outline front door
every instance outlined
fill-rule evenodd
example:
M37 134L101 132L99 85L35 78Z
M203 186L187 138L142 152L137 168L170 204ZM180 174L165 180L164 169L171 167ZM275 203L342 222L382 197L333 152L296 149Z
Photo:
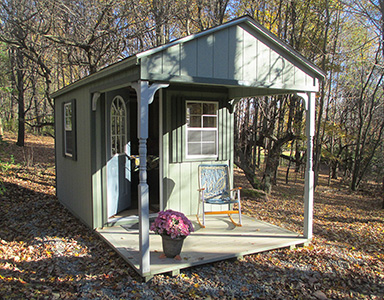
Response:
M131 145L129 133L129 122L128 118L129 114L129 102L127 102L119 95L107 94L107 99L106 103L107 107L106 112L107 133L106 131L107 143L107 147L106 151L107 157L107 216L108 218L131 206L131 168L130 157L131 151L130 147Z

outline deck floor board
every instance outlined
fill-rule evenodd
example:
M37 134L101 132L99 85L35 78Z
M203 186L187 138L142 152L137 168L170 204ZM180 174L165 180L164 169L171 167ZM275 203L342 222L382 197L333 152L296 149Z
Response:
M112 247L143 277L151 276L162 273L170 272L177 274L181 269L227 259L241 257L245 255L258 253L270 250L288 247L303 244L308 242L303 236L296 233L279 227L247 216L243 216L243 227L236 227L230 222L228 217L222 216L208 216L206 222L206 228L200 228L197 222L193 222L195 230L192 234L185 239L181 255L182 260L178 260L167 258L160 258L162 251L162 245L161 236L150 232L150 253L151 269L150 274L141 274L140 269L139 235L138 226L123 226L107 227L96 230L106 241ZM193 216L189 218L193 221Z

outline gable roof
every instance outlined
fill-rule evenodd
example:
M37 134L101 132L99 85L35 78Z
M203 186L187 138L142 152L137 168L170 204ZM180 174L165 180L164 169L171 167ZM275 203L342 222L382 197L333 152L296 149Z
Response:
M312 63L249 16L244 16L213 28L174 41L169 43L134 55L101 70L53 94L54 97L80 86L128 69L136 69L131 73L130 80L142 80L194 84L204 84L225 86L229 89L231 97L238 97L285 93L293 91L318 91L318 81L325 79L325 73L318 67Z
M314 91L318 91L318 80L324 79L325 74L316 66L251 18L246 16L200 33L183 38L163 46L143 52L137 55L141 66L141 78L147 80L154 80L172 82L182 82L206 84L224 85L230 88L241 87L264 89Z

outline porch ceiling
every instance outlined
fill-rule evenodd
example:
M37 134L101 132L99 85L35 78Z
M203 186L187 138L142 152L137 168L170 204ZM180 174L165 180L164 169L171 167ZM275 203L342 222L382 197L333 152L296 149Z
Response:
M153 233L150 234L150 273L146 274L140 273L139 231L136 226L127 226L107 227L97 230L98 234L137 271L142 276L148 279L154 275L162 273L170 272L174 275L178 274L181 269L227 259L241 257L245 255L298 245L308 242L303 236L285 229L279 227L247 216L243 216L243 227L236 227L230 222L228 217L217 216L207 217L206 224L207 228L200 228L197 222L193 221L195 232L185 239L181 255L181 261L167 258L161 260L162 248L161 236ZM191 220L196 219L192 215Z

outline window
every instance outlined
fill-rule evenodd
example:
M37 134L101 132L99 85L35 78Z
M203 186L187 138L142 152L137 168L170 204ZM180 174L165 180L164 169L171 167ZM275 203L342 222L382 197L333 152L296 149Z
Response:
M112 101L111 110L111 153L112 155L125 153L125 147L127 138L126 113L126 107L124 101L120 96L116 96Z
M186 108L186 113L187 133L186 137L187 151L187 158L217 157L218 131L217 119L218 103L214 102L209 102L187 101Z
M72 159L76 159L76 128L75 124L76 120L75 111L75 100L71 100L73 101L65 102L63 107L64 115L64 156L71 157Z

